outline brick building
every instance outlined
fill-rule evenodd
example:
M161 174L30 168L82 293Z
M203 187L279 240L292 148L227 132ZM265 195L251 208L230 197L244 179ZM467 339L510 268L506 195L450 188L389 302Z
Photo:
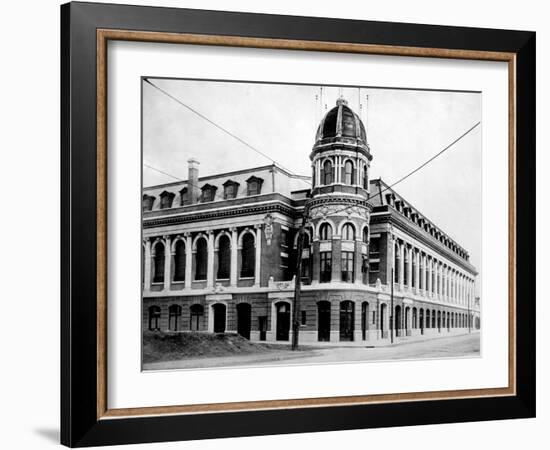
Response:
M296 258L302 257L300 324L300 342L380 340L389 338L392 302L396 339L422 334L445 334L464 331L469 327L479 328L479 300L475 296L476 269L469 263L469 253L380 179L368 179L372 157L363 124L343 98L320 122L310 156L312 177L296 176L274 164L199 178L199 161L189 159L188 180L143 188L143 326L145 330L176 331L237 332L254 341L291 341ZM305 213L308 217L302 254L297 256L297 232Z

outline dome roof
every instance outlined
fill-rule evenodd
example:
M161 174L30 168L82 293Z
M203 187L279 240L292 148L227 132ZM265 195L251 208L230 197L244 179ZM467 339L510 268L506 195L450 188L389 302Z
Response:
M359 139L366 144L366 133L364 125L359 117L347 104L346 100L341 98L337 100L336 106L327 113L322 120L318 128L316 136L316 142L328 138L344 138Z

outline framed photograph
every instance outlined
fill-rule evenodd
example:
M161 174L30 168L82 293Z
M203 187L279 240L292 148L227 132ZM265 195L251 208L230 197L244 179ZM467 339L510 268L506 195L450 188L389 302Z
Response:
M534 417L535 413L535 33L530 32L70 2L61 7L62 100L62 156L61 441L72 447Z

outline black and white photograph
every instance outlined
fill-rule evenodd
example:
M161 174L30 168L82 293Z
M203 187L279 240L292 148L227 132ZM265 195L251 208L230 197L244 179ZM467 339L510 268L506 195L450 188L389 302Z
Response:
M480 92L427 90L382 87L282 84L224 80L170 79L144 76L142 80L142 370L192 369L218 367L335 363L366 361L479 357L482 325L481 272L481 118L482 96Z

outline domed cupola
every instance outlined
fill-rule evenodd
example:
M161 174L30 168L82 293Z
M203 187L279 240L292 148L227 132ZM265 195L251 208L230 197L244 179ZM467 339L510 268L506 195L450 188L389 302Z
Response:
M364 125L359 117L348 105L345 99L341 98L337 100L337 105L328 112L322 120L318 128L316 136L316 142L325 140L334 140L340 138L356 140L366 144L366 133Z
M334 108L328 111L319 124L310 157L312 162L313 178L313 195L333 193L346 194L364 198L368 197L369 186L368 175L370 164L372 157L367 140L365 128L360 118L349 106L345 99L339 97Z

